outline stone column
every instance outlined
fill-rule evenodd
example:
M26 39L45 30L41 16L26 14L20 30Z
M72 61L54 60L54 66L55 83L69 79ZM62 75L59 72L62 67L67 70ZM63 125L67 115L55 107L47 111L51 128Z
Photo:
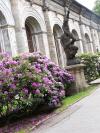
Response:
M80 21L79 26L80 24L80 30L82 38L82 40L83 52L86 52L87 50L86 46L86 42L84 32L84 26Z
M10 44L12 55L13 56L17 56L18 55L18 51L16 41L15 31L14 27L10 26L8 28L8 32Z
M54 39L51 27L48 13L49 12L47 8L45 8L44 10L43 8L45 22L46 23L47 35L49 47L50 55L51 60L54 61L57 65L58 63L57 58L56 49L54 43Z
M0 27L0 52L5 52L4 42L2 30Z
M98 48L100 52L100 30L98 30L98 34L99 44L99 48Z
M16 37L17 45L18 53L28 52L29 51L27 43L25 39L24 29L25 30L22 26L21 23L21 18L20 11L18 5L19 0L10 0L11 4L11 7L13 15L15 22L15 29Z
M61 49L62 51L61 47L60 38L61 37L56 35L58 34L54 33L54 37L56 50L57 55L58 63L60 67L63 67L63 62L62 53Z
M60 42L60 38L59 41L60 54L61 58L60 56L61 60L61 67L63 67L63 69L66 65L64 64L67 62L64 62L64 57L63 52L65 54L61 44ZM65 57L66 57L66 56L65 55ZM67 59L66 58L66 60L67 60Z
M16 56L17 54L16 40L14 27L9 25L4 25L6 26L1 26L2 28L0 30L0 42L1 48L2 50L0 51L5 52L6 52L13 56Z
M94 35L94 31L91 27L90 29L91 35L93 47L93 51L96 52L96 48Z
M45 53L47 57L50 58L50 57L49 44L48 44L47 31L45 34L45 31L42 35L44 47L44 55ZM42 48L43 50L43 47Z

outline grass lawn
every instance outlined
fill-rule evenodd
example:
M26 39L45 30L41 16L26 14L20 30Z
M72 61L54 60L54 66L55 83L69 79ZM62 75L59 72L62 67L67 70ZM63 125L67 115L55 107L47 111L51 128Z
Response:
M92 85L88 87L83 91L73 95L65 98L62 102L62 106L55 111L57 113L58 113L64 110L71 105L82 99L87 96L88 96L94 91L97 89L97 85Z

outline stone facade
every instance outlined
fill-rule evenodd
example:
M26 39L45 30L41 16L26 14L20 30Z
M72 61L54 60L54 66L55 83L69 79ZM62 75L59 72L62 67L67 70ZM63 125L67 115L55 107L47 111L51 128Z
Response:
M60 43L60 37L63 33L62 28L63 21L65 13L65 8L67 9L68 4L64 5L64 0L4 0L0 0L0 52L8 52L13 56L15 56L19 54L24 52L28 52L39 51L44 54L48 57L52 59L55 63L63 67L65 66L66 57L65 56L64 51ZM79 53L90 52L94 53L98 50L100 50L100 17L95 15L95 14L83 6L78 3L78 2L74 1L71 7L71 10L69 23L70 31L79 39L80 39L76 44L79 48L78 54Z

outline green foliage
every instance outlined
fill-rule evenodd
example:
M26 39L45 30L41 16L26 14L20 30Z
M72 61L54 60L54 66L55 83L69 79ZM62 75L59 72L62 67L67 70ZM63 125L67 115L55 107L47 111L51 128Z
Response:
M96 54L92 54L88 53L90 54L83 54L78 57L80 58L82 63L85 64L84 70L86 79L88 82L92 81L98 78L99 76L97 69L98 57L100 57Z
M96 0L95 4L94 9L93 9L96 14L100 16L100 0Z
M25 114L29 114L29 112L32 112L37 109L41 105L45 106L45 104L49 108L53 108L58 106L61 102L64 97L65 99L65 91L69 88L65 88L65 85L71 86L74 81L74 79L72 75L67 72L67 71L60 68L51 61L51 60L37 52L33 53L30 53L24 54L19 57L14 58L10 57L7 53L1 53L0 56L0 118L7 117L13 114L16 114L20 112L21 116L24 112Z

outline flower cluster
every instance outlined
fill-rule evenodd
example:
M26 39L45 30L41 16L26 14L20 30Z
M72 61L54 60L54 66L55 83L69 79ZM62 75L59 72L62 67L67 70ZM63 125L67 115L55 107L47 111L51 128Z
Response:
M65 91L67 83L69 85L70 85L74 82L74 78L65 70L63 70L53 63L51 60L37 52L33 53L29 53L18 56L20 57L12 58L8 56L10 55L4 54L0 54L0 111L0 115L5 115L10 112L18 110L31 108L34 107L34 104L38 106L41 102L50 106L54 107L58 105L65 96Z

